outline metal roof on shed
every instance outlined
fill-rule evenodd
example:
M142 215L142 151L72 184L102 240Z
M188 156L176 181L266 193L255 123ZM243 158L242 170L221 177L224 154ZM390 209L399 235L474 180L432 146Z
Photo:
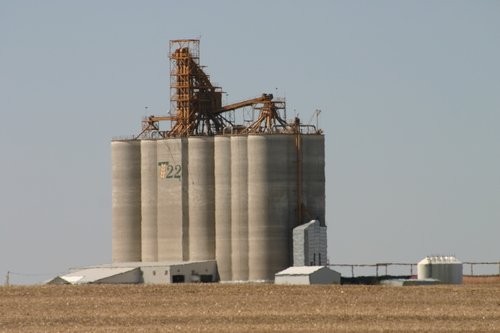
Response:
M278 276L281 275L308 275L320 270L321 269L325 268L325 266L294 266L286 269L275 274Z
M101 268L92 268L84 269L72 272L68 274L60 276L60 278L72 284L80 284L91 283L112 276L125 273L133 270L138 268L134 267L117 267L113 268L109 267L105 267Z

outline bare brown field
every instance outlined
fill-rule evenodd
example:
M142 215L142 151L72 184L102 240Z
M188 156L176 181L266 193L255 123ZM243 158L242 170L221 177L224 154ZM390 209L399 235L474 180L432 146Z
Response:
M463 276L463 283L466 284L500 284L500 275L496 275L492 276Z
M234 332L477 332L500 332L500 283L466 284L458 286L393 287L381 286L286 286L263 284L193 284L160 286L142 285L22 286L0 287L0 332Z

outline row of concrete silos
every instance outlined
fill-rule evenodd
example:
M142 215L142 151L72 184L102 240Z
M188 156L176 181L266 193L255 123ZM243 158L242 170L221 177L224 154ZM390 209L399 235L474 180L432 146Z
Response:
M217 260L221 280L271 280L275 273L292 264L292 227L315 218L324 221L324 137L319 135L270 134L264 135L202 136L156 140L112 141L113 187L113 261L162 261ZM299 201L303 203L302 220L297 222Z

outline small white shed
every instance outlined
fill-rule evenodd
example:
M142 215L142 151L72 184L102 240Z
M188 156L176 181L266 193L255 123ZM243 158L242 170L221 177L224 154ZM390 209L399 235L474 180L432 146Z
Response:
M276 273L275 278L275 284L292 284L299 285L322 284L340 284L341 280L341 274L325 266L294 266L286 269L280 272Z

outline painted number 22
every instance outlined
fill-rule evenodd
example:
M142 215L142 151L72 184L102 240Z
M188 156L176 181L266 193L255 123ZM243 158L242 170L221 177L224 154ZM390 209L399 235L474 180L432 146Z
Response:
M174 165L168 163L170 162L159 162L158 164L160 168L160 178L165 179L170 179L174 178L175 179L179 179L181 178L182 170L182 166L178 164Z

